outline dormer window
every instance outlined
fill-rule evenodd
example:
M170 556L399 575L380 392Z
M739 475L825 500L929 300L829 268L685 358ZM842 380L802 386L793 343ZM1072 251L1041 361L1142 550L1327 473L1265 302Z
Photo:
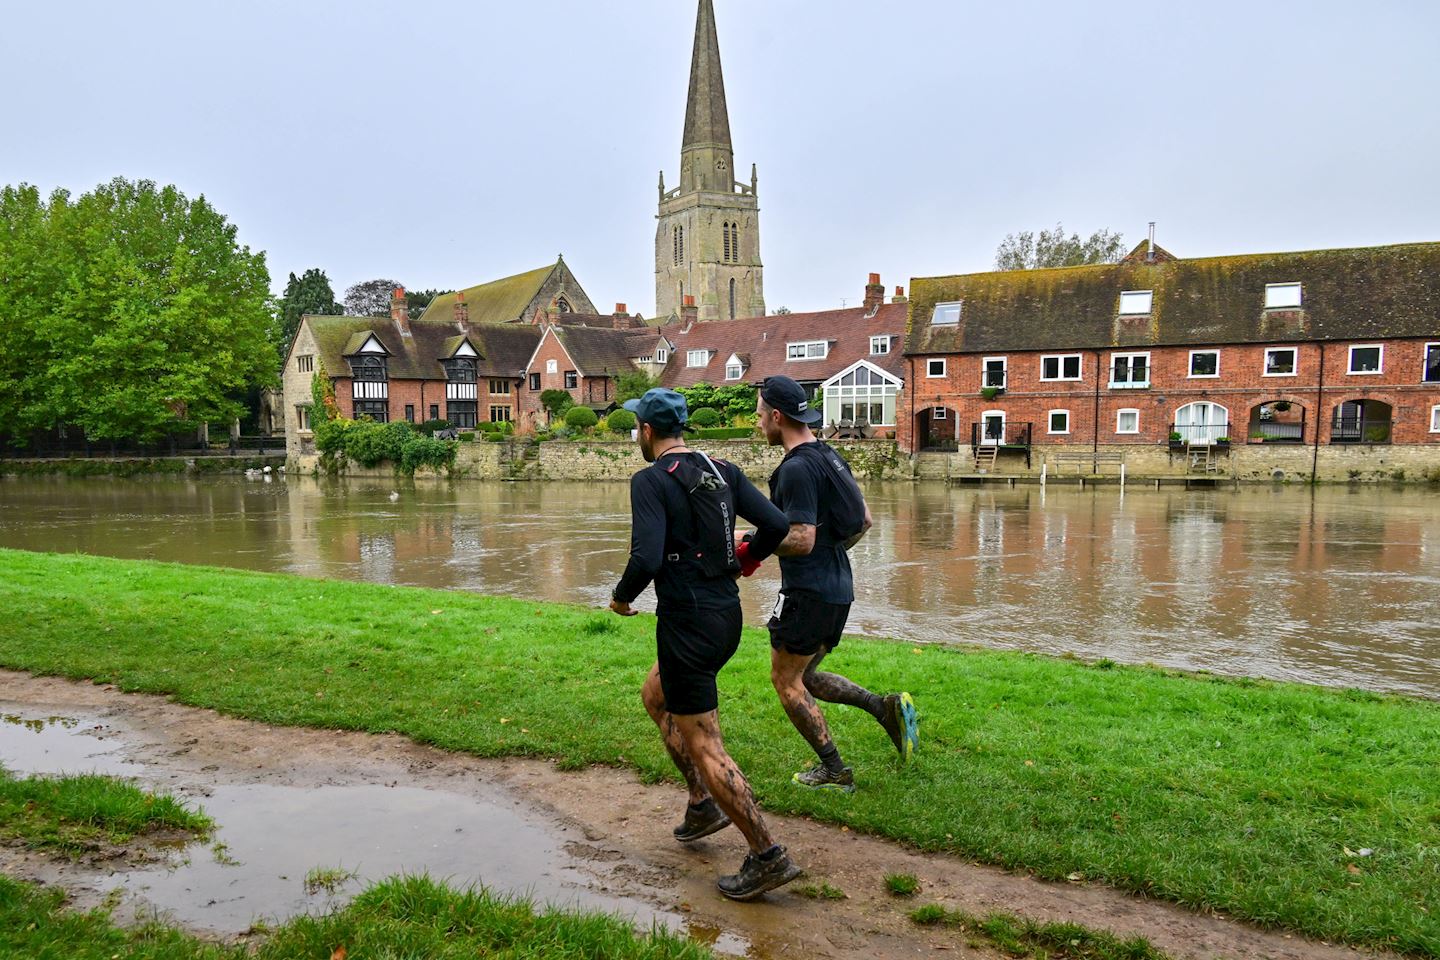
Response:
M1302 306L1303 292L1301 283L1284 283L1282 284L1267 284L1265 291L1265 309L1298 309Z
M668 363L668 350L664 347L658 347L655 353L655 362L662 365Z
M725 377L727 381L734 381L742 379L744 374L744 368L742 364L738 362L727 364L726 369Z
M828 355L829 342L824 340L791 343L787 344L787 361L793 361L825 359Z
M890 354L891 344L891 337L887 335L883 336L872 336L870 339L870 356L881 356Z
M1119 315L1124 316L1142 316L1151 314L1153 310L1153 289L1144 291L1130 291L1122 292L1120 296Z
M707 350L691 350L687 352L687 368L699 368L708 366L710 359L710 352Z
M353 377L356 381L369 382L383 382L388 381L386 361L383 356L366 355L349 358L349 362Z
M957 325L960 320L963 301L938 303L934 309L931 322L933 326L952 325Z
M445 371L447 380L453 383L477 383L477 363L475 359L466 357L455 357L448 360L443 361L442 365Z

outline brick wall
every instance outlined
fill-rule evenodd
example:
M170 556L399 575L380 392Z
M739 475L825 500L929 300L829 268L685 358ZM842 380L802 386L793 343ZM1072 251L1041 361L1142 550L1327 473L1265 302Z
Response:
M615 393L615 383L611 377L585 377L580 375L564 347L553 333L547 331L527 371L526 390L530 395L524 408L527 417L522 428L528 431L545 424L546 417L538 395L547 390L565 390L565 373L572 370L576 375L576 387L567 389L576 405L605 407L612 403ZM529 388L535 374L539 374L539 389L531 392ZM549 372L552 361L554 365L554 372Z
M1150 387L1141 389L1111 388L1109 382L1111 355L1129 350L1084 351L1079 381L1045 381L1040 378L1043 353L994 354L1006 360L1006 390L990 402L981 397L983 356L907 357L907 376L898 416L902 448L914 451L939 429L964 446L970 443L972 427L988 412L1004 412L1008 425L1031 424L1033 441L1059 445L1080 444L1152 445L1167 439L1180 407L1200 400L1226 408L1234 441L1250 436L1253 412L1262 404L1285 400L1291 407L1284 419L1303 422L1303 442L1313 443L1318 424L1320 444L1330 444L1336 407L1344 401L1373 401L1389 406L1393 444L1440 444L1440 434L1431 432L1431 409L1440 403L1440 384L1421 382L1426 341L1381 341L1384 350L1382 373L1370 375L1348 374L1349 343L1237 346L1210 348L1150 348L1149 353ZM1265 351L1283 346L1297 351L1294 376L1265 375ZM1219 376L1211 378L1189 377L1192 351L1211 349L1219 351ZM1126 409L1138 411L1138 433L1117 433L1118 413ZM1049 413L1059 410L1069 411L1069 433L1049 433ZM944 376L929 377L929 359L944 360ZM922 412L944 407L947 421L941 424ZM1321 381L1322 350L1325 375Z

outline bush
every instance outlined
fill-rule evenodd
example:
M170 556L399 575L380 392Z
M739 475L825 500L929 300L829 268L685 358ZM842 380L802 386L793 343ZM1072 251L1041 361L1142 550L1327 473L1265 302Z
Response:
M443 441L425 435L410 424L402 421L383 424L367 420L358 421L338 419L315 423L315 440L317 449L332 466L339 457L348 458L367 467L374 467L385 461L391 461L401 473L412 474L418 466L429 466L437 469L453 466L458 446L456 441Z
M579 430L594 428L598 423L598 417L594 411L587 407L573 406L565 413L564 420L566 426Z
M690 423L699 428L711 428L723 425L724 419L719 411L709 407L703 407L694 411L690 416Z
M447 420L441 419L425 421L418 426L418 432L426 436L432 436L436 432L450 429L450 424Z
M613 433L626 435L637 426L637 419L635 414L627 410L620 409L611 412L606 421L606 428Z
M551 418L562 417L574 404L571 394L567 390L553 389L547 389L540 394L540 402Z
M453 467L458 447L455 442L439 440L432 437L412 436L404 445L398 462L401 472L411 476L419 466L429 466L436 469Z

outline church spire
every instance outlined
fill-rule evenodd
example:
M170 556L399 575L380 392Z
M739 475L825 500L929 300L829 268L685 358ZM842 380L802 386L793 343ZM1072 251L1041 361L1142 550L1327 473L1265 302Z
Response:
M688 190L716 190L729 193L733 184L733 153L716 24L712 0L699 0L682 151L682 187Z

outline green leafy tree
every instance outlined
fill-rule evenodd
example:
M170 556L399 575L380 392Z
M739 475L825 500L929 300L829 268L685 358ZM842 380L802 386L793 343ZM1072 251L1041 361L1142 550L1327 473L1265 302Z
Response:
M407 289L405 294L409 315L412 320L419 319L433 300L437 297L454 292L449 290L428 289L423 291L412 291ZM385 309L388 314L388 299Z
M14 356L7 341L0 369L0 430L15 435L65 424L79 426L91 439L134 439L149 442L205 422L227 422L245 413L243 399L252 387L277 385L275 350L278 328L264 256L236 243L237 229L202 197L191 200L175 187L117 179L75 199L62 190L41 202L33 187L5 188L0 197L0 306L7 338L27 340Z
M660 385L658 379L641 370L636 370L619 375L616 379L616 400L620 405L631 399L636 399L641 397L650 390Z
M395 289L403 285L391 279L375 279L351 285L346 291L343 302L346 315L370 317L388 317Z
M559 389L544 390L540 395L540 401L543 407L547 412L551 419L563 416L567 410L574 406L573 398L568 391Z
M329 279L323 270L311 268L298 277L290 272L285 292L278 304L278 311L280 328L279 351L283 357L295 335L302 317L306 315L340 315L344 313L344 306L337 302Z
M1058 222L1054 230L1028 231L1007 235L997 249L995 267L999 271L1022 270L1119 262L1127 252L1124 247L1123 235L1102 229L1083 239L1076 232L1068 235Z
M710 428L722 425L724 417L720 411L712 407L703 407L694 411L689 418L690 423L699 428Z
M627 434L637 427L637 418L633 412L623 409L618 409L611 412L606 419L606 427L610 432L618 434Z
M725 419L731 419L753 413L756 405L757 392L754 387L736 384L719 387L706 383L701 383L689 388L683 388L678 391L685 397L689 410L693 413L701 409L710 408L720 412Z

